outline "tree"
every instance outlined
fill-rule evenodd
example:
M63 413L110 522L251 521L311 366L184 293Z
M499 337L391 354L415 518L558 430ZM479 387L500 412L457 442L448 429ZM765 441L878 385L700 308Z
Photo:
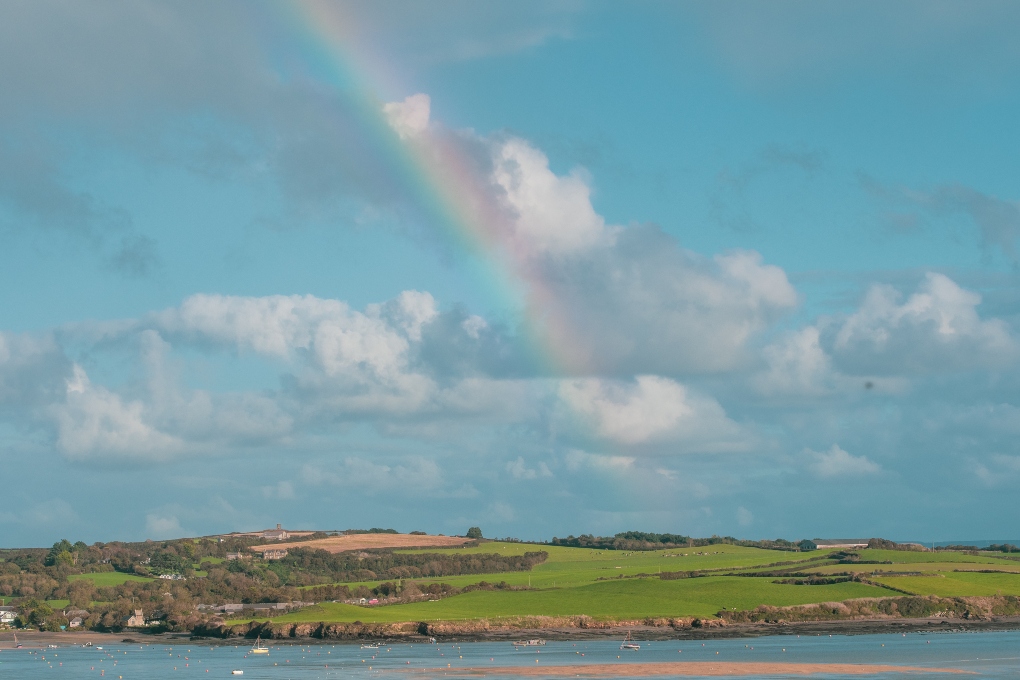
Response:
M475 539L479 539L483 538L481 529L478 527L470 527L467 532L466 535L467 538Z
M74 547L68 540L64 539L55 543L50 550L45 560L44 564L47 566L52 566L57 564L59 556L66 552L70 557L70 553L73 551ZM65 557L63 560L70 564L73 564L73 558L72 556L69 562Z

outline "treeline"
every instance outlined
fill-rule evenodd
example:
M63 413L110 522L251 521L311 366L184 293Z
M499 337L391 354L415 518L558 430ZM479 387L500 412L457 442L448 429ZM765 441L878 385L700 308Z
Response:
M935 547L937 551L960 551L971 552L984 551L1008 553L1013 553L1020 552L1020 547L1008 543L1003 544L991 544L983 549L976 546L960 545L939 546Z
M527 571L546 560L549 554L541 551L512 556L496 554L428 553L400 553L391 551L349 552L333 554L323 550L295 548L285 558L267 563L264 568L271 569L286 584L312 585L306 581L338 583L373 580L431 578L457 575ZM229 570L242 572L261 566L251 561L234 560L226 565Z
M576 547L611 550L628 550L635 551L658 550L666 548L687 548L702 547L722 544L778 550L793 551L815 550L815 545L809 541L793 542L783 539L751 541L738 539L728 536L722 537L714 535L707 538L694 538L680 534L628 531L619 533L611 537L605 537L586 534L577 537L571 536L564 538L553 537L550 544L555 546Z
M924 546L914 543L898 543L884 539L878 538L871 538L868 542L868 548L873 549L895 550L904 551L925 551Z

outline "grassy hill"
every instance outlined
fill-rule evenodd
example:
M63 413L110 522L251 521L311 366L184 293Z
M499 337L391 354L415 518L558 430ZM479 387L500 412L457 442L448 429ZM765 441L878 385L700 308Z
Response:
M341 622L385 623L407 621L451 621L493 617L586 615L602 619L638 619L650 617L712 617L722 610L749 610L761 605L783 606L897 596L903 591L921 595L959 596L980 595L1020 595L1020 567L1020 563L999 553L932 553L889 550L859 550L854 557L831 550L788 552L721 544L706 547L633 552L550 546L542 546L549 554L548 560L526 572L416 579L418 583L441 582L460 587L485 581L529 588L517 590L476 590L430 602L426 601L366 607L328 602L273 618L278 623ZM450 549L462 553L523 554L537 546L514 543L487 542L473 547ZM789 580L810 581L810 575L830 578L856 572L865 580L813 585L782 583ZM698 577L663 580L662 572L697 572ZM350 585L379 586L379 580ZM859 562L837 563L840 558ZM974 570L993 570L997 573L981 573Z

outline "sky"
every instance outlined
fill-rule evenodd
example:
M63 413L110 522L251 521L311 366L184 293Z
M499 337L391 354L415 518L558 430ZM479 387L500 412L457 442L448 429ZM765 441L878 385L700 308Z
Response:
M637 530L750 538L881 537L929 541L1006 538L1016 534L1020 420L1020 6L1013 2L640 2L411 0L194 2L9 0L0 14L0 546L166 538L273 527L329 529L378 527L528 539Z

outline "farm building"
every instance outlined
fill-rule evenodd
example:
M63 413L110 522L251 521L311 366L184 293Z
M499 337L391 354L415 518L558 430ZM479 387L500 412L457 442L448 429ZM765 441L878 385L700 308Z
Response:
M820 549L847 548L864 548L868 547L869 539L812 539L812 542Z
M283 530L281 524L277 524L275 529L266 530L262 532L262 537L271 540L284 540L288 538L290 534L285 530Z

